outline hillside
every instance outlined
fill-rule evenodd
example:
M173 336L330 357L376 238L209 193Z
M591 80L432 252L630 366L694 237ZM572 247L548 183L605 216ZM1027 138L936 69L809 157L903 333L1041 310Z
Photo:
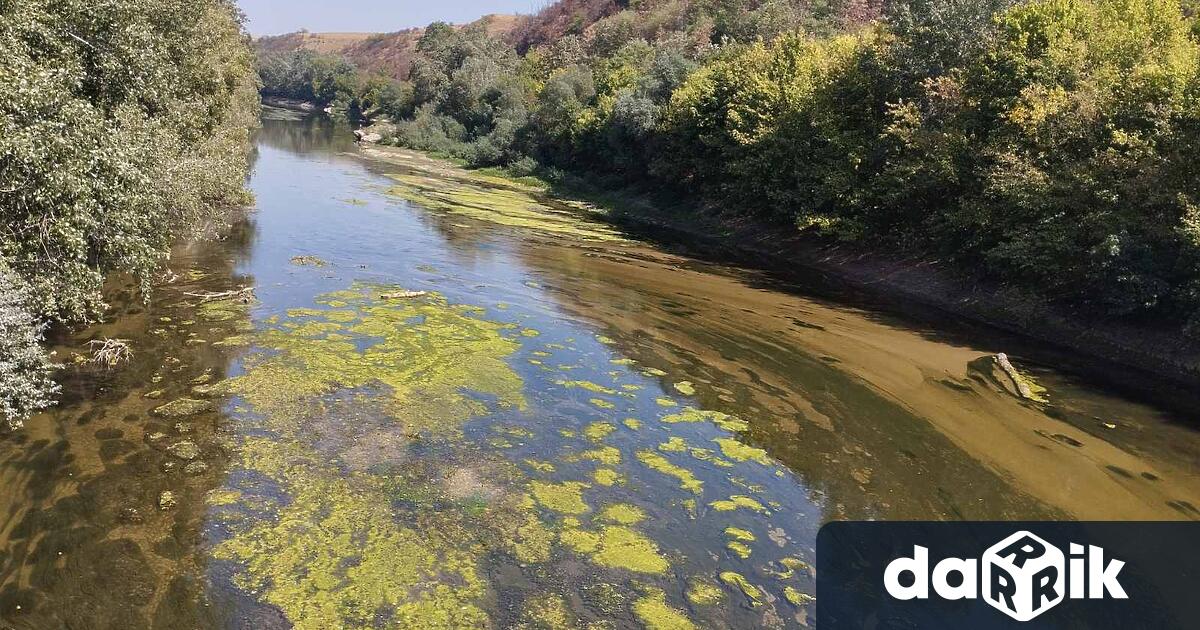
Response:
M254 43L257 52L261 54L274 54L305 50L326 54L336 54L344 57L358 68L403 80L408 78L411 62L415 56L417 43L424 32L424 28L413 28L389 33L313 33L302 31L275 36L266 36L256 39ZM491 37L506 38L523 22L522 16L506 15L489 15L459 28L482 27Z

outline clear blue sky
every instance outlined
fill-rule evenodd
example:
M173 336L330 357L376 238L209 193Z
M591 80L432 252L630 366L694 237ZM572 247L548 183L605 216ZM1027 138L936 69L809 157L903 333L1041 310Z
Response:
M258 0L236 0L249 19L248 27L253 36L269 35L295 31L304 28L312 32L389 32L416 26L424 26L433 21L445 21L453 23L466 23L490 13L533 13L552 0Z

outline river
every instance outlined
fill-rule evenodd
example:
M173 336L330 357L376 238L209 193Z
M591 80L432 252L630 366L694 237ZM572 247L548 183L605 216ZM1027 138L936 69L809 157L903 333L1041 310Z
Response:
M113 278L106 322L54 340L64 391L62 404L0 439L0 628L780 628L812 625L816 531L827 520L1197 519L1200 515L1200 441L1191 399L1111 366L1094 366L1010 336L840 290L811 271L770 272L741 267L716 254L623 230L587 205L554 199L536 185L467 172L409 152L378 150L364 157L347 130L325 120L267 110L251 184L258 203L221 238L179 245L147 304L131 279ZM1003 351L1045 391L1043 402L1021 399L991 358ZM115 368L86 362L89 340L128 339L134 359Z

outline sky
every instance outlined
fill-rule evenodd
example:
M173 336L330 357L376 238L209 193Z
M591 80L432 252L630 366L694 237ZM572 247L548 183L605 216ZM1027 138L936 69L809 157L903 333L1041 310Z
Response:
M313 32L389 32L411 27L424 26L434 21L466 23L490 13L533 13L550 2L547 0L342 0L236 0L249 19L248 28L253 36L281 34L303 28Z

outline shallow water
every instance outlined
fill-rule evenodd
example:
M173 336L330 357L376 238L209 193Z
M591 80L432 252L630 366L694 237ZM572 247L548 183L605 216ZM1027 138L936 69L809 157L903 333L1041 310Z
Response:
M174 280L160 282L148 306L129 283L114 278L110 321L58 341L65 401L0 443L0 621L13 628L648 627L804 627L812 617L814 538L821 523L833 519L1190 519L1200 516L1199 442L1186 398L1147 401L1095 384L1094 368L1011 337L864 300L807 274L769 274L711 261L713 254L647 242L604 221L594 208L551 200L534 188L487 178L399 151L365 160L347 132L324 121L267 113L253 179L258 206L225 240L182 246L173 255ZM129 338L135 360L114 370L75 362L88 339ZM1048 390L1046 404L1019 400L990 361L1001 350ZM253 300L204 296L253 285ZM1105 382L1136 383L1141 377L1107 368Z

